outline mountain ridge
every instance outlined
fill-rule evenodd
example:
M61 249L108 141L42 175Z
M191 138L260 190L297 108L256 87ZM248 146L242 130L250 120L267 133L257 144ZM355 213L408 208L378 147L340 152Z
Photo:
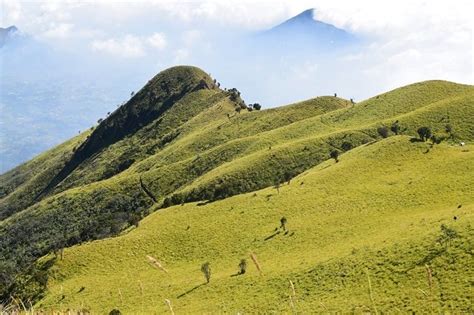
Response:
M71 159L64 167L35 199L37 200L45 195L58 184L63 180L82 162L105 147L114 143L145 125L158 118L174 104L188 93L206 88L208 89L215 88L211 78L201 70L195 67L183 66L178 66L166 70L157 75L151 80L125 104L115 111L108 117L99 123L99 124L85 141L75 151ZM162 97L163 91L166 96ZM191 82L186 82L191 78ZM180 87L182 83L184 86Z
M0 206L0 256L3 262L1 277L5 290L0 294L4 299L13 294L23 298L42 299L46 284L42 267L26 269L41 256L80 244L117 235L138 225L139 221L155 211L178 211L178 205L202 207L208 204L216 204L242 194L275 189L278 195L281 187L312 170L331 165L329 160L334 150L341 155L341 161L355 149L370 147L384 139L379 129L385 126L388 136L397 136L394 142L413 156L422 148L437 150L415 140L419 126L429 126L435 135L446 138L444 146L446 154L453 154L456 141L472 142L474 138L472 122L468 119L474 115L472 103L473 87L444 81L426 81L402 87L356 103L333 96L318 97L288 106L260 111L247 107L235 89L221 90L216 82L202 70L192 67L177 67L160 73L124 105L99 124L95 130L90 130L38 157L0 176L1 189ZM85 158L66 175L58 177L81 147L94 142ZM20 280L24 278L32 279L38 291L25 293ZM162 93L156 102L146 102L151 86ZM47 191L38 201L30 197L41 191ZM395 124L400 125L397 134L389 129ZM167 75L176 72L182 73L173 79ZM127 133L117 132L123 127Z

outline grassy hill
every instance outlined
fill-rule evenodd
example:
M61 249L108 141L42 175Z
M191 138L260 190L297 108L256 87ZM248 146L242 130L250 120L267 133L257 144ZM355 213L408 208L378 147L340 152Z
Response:
M97 313L105 313L116 307L126 313L166 313L165 299L170 299L176 313L259 312L292 312L290 279L295 286L294 309L300 312L319 311L374 311L374 304L378 311L419 311L429 309L431 302L434 311L471 311L472 291L469 273L473 247L474 199L472 174L474 170L473 151L464 148L442 144L425 153L429 145L417 142L413 143L405 136L397 136L369 145L364 145L341 156L340 162L326 161L282 186L279 193L273 187L203 205L193 203L158 211L144 219L138 227L121 236L66 249L62 259L54 266L48 288L49 294L37 305L43 308L85 308ZM442 223L459 233L449 244L439 244ZM212 273L210 284L205 284L199 268L203 262L210 262ZM238 262L247 258L248 270L244 275L233 276L238 270ZM168 274L149 264L147 255L154 257L167 269ZM263 271L261 276L249 257L250 252L255 254ZM427 279L425 265L434 273L431 292ZM279 228L281 216L287 217L287 233ZM369 272L374 303L370 301L366 268Z
M0 176L0 295L5 299L12 295L24 299L41 300L38 305L62 309L83 306L102 313L115 305L121 309L148 313L154 308L151 297L162 307L164 298L168 298L188 312L275 310L288 310L288 279L303 284L308 297L299 296L293 305L304 311L326 306L325 302L311 302L315 294L325 296L332 309L351 310L345 307L367 308L364 267L370 267L384 276L371 282L381 284L391 278L379 307L388 307L392 302L402 309L420 308L425 300L415 298L406 304L386 300L395 293L396 283L411 286L411 280L396 262L419 273L426 267L416 263L417 256L403 258L407 250L431 253L439 266L446 259L459 259L462 271L469 249L470 218L467 211L474 200L469 181L473 158L468 149L474 138L474 87L442 81L427 81L399 88L356 104L336 97L319 97L295 104L267 110L247 110L237 90L220 90L219 84L203 71L194 67L175 67L160 73L126 103L92 129ZM227 278L239 262L238 256L246 257L251 269L250 251L255 253L265 267L265 277L249 274ZM126 266L141 266L144 284L152 279L161 283L139 298L132 293L137 283L126 285L126 279L136 277ZM208 259L216 279L177 300L178 292L193 288L191 279L200 279L199 266ZM429 298L439 297L433 307L466 309L465 298L440 297L445 291L432 291ZM458 235L446 249L435 242L443 222L454 224ZM181 276L158 274L146 264L146 255L155 256ZM429 127L436 138L428 143L412 141L421 126ZM287 236L272 233L282 215L288 218L289 227L298 222ZM117 276L111 289L91 282L116 270ZM450 222L444 213L459 204L466 219ZM359 270L350 281L330 274L342 265L348 270ZM40 264L35 259L53 252L58 252L67 247L64 260L43 258ZM242 296L229 304L219 302L218 296ZM126 301L105 300L118 289ZM411 235L400 222L416 222ZM334 150L340 153L340 162L327 161ZM91 243L83 243L119 234L124 236ZM403 299L414 292L407 290L396 297ZM398 270L397 276L389 277L386 270ZM75 294L75 284L86 288ZM110 261L103 257L106 252L115 257ZM431 222L429 227L417 221L423 219ZM324 282L321 287L314 285L316 278ZM466 288L453 283L456 292ZM68 294L56 291L68 287ZM360 295L350 293L360 287ZM88 293L88 287L95 287L96 291ZM469 146L458 147L461 140ZM369 261L377 261L377 270ZM408 184L401 175L411 178Z

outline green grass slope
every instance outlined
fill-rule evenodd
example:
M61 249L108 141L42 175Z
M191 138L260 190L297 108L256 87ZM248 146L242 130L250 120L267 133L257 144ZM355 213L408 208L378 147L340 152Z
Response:
M31 205L34 198L48 183L53 177L65 164L72 156L74 148L81 144L91 132L87 131L44 153L4 174L0 175L0 221L6 218L10 215Z
M6 195L0 201L0 279L4 289L0 291L0 297L6 293L38 299L44 280L31 264L40 256L76 244L119 234L153 211L175 204L196 201L213 201L279 184L327 160L332 149L344 152L380 139L377 129L382 126L390 126L397 120L404 134L414 136L419 126L428 126L439 136L446 136L450 144L473 141L474 87L441 81L428 81L399 88L355 105L345 100L334 97L319 97L299 103L274 109L248 112L235 110L242 102L228 91L221 90L214 85L214 81L201 70L193 67L176 67L159 74L129 101L106 119L89 134L82 135L0 177L7 183ZM32 293L23 291L25 287L40 287ZM452 126L450 132L446 132L446 125Z
M14 193L13 202L8 199L0 201L0 219L24 209L50 194L52 190L62 191L56 187L73 172L77 167L87 165L92 161L94 165L83 179L84 172L73 178L74 184L66 184L65 188L81 185L115 175L128 167L145 153L151 151L150 145L158 146L165 141L164 137L172 130L177 129L182 121L192 117L210 104L205 97L197 97L200 101L196 106L190 99L194 93L204 90L212 90L219 91L209 76L199 68L187 66L171 68L161 72L153 78L125 104L112 113L83 137L73 146L66 147L71 151L64 152L65 144L47 154L52 160L39 158L10 172L18 178L25 178L25 174L34 173L36 168L41 167L47 170L40 175L41 180L18 181L13 191L9 174L2 175L2 186L2 190ZM149 138L156 140L148 145L140 145L136 142L137 137L127 139L140 131ZM123 144L111 149L121 158L114 158L107 149L124 139ZM56 152L60 152L64 158L60 160L54 158ZM105 159L108 163L108 168L98 164ZM185 96L188 100L183 102ZM146 138L140 140L146 142ZM97 155L103 158L97 159Z
M145 145L156 143L148 126L133 135L110 146L93 158L86 161L70 174L68 178L56 188L57 192L51 196L6 219L0 223L0 234L5 236L0 243L0 248L5 261L15 261L3 270L11 270L28 259L18 253L25 253L34 257L39 253L46 253L58 247L68 246L82 241L99 238L115 234L128 225L131 221L148 213L147 209L153 204L154 200L172 192L175 186L171 185L161 192L151 188L149 195L147 176L142 176L141 164L147 164L162 153L166 156L172 147L173 141L147 159ZM234 112L234 104L228 100L227 95L217 95L212 91L198 91L187 95L164 115L160 119L161 126L176 126L179 115L172 115L180 110L181 102L192 110L193 101L202 108L208 105L209 95L214 102L205 110L176 129L168 128L172 130L178 130L182 135L193 134L192 139L196 139L195 130L204 126L230 121L226 113ZM316 115L348 104L338 98L322 101L318 100L280 109L283 118L276 119L278 111L268 110L268 119L249 119L253 125L267 130L273 126L284 125L307 116ZM164 184L169 178L185 184L206 172L186 172L194 164L192 160L186 159L181 170L174 169L170 177L163 176ZM95 182L94 177L103 175L104 169L109 165L116 168L119 162L137 157L136 165L108 179ZM179 155L183 158L196 153L191 150L181 151L176 146L171 149L175 156ZM208 170L220 163L217 159L205 166ZM236 147L230 146L231 158L237 153ZM3 204L7 208L10 204L7 198ZM166 134L166 130L158 129L157 133ZM63 190L63 186L70 184L74 186ZM238 128L230 134L238 136ZM273 125L268 126L268 121L273 121ZM251 114L241 114L243 118ZM177 136L177 145L181 136ZM161 162L168 162L165 157ZM138 162L145 157L143 163ZM66 210L68 215L64 216Z
M116 307L125 313L167 313L165 298L170 300L176 313L208 313L313 312L336 311L348 312L427 311L472 312L472 266L474 222L474 177L474 153L471 147L441 144L432 148L426 143L410 141L407 136L396 136L368 145L363 145L341 156L339 164L330 159L303 173L279 189L269 188L202 205L192 203L160 210L144 219L137 228L122 236L72 247L65 250L63 261L58 259L52 269L46 297L36 305L43 309L87 309L95 313L106 313ZM209 262L212 270L211 281L207 285L199 269L203 262ZM154 257L167 269L168 274L149 264L146 255ZM236 275L238 262L247 258L248 270L244 275ZM447 240L439 227L443 224L457 232ZM255 254L264 274L259 273L249 257L250 252ZM278 228L282 216L286 216L288 233ZM427 280L426 265L432 273L431 288ZM372 284L369 294L368 276Z

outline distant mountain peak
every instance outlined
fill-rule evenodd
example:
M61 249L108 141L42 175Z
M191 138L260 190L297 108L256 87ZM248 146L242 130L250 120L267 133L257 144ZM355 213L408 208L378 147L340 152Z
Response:
M14 34L18 32L18 28L14 25L4 28L0 27L0 47L4 46L10 39Z
M297 20L305 19L309 19L314 20L314 16L316 11L316 9L312 8L310 8L291 18L290 20L299 19Z
M7 35L10 35L14 33L18 32L18 28L14 25L11 25L11 26L4 28L0 27L0 34L4 35L5 33L5 37Z
M270 30L282 29L305 25L306 27L310 27L314 28L316 27L325 28L329 28L343 32L345 32L345 30L337 28L334 25L323 22L316 19L315 16L316 9L310 8L289 19L274 27Z
M13 32L18 31L18 28L14 25L8 27L4 30L10 31L8 32Z
M325 48L342 47L351 44L355 41L355 37L350 33L331 24L320 21L315 18L316 9L310 8L262 33L268 40L272 41L275 47L282 47L293 51L305 47L317 48L320 52Z

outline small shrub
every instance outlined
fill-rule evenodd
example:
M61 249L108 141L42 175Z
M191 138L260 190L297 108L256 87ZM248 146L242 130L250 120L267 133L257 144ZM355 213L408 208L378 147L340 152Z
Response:
M399 121L398 120L396 121L391 125L390 129L395 135L399 135L401 128L399 124Z
M277 182L274 187L277 191L279 195L280 191L280 184L281 186L280 182Z
M451 124L447 124L446 123L445 128L446 133L447 133L451 134L453 130L452 127L452 125Z
M449 245L450 245L452 240L458 237L458 233L453 229L449 227L444 224L440 225L441 233L437 240L442 246L443 244L447 247Z
M201 269L202 273L203 273L206 280L206 283L210 283L211 273L210 263L209 262L205 262L207 263L202 264Z
M286 227L287 221L286 217L282 217L280 220L281 226L280 224L280 228L281 228L285 231L286 231Z
M246 259L241 259L241 260L238 266L239 268L239 274L242 275L246 273L247 263Z
M387 138L389 134L389 131L387 127L386 126L382 126L382 127L377 128L377 133L383 138Z
M258 103L254 103L252 107L253 107L253 109L257 110L261 110L261 105Z
M334 159L337 162L335 163L339 162L338 158L339 156L339 152L338 150L334 150L330 152L330 157Z
M442 136L438 136L433 134L430 138L430 140L431 140L433 144L439 144L446 139Z
M427 141L432 135L431 129L428 127L424 127L426 126L418 128L417 132L419 136L421 141Z
M348 151L352 149L353 147L352 143L346 141L342 143L341 147L344 151Z

